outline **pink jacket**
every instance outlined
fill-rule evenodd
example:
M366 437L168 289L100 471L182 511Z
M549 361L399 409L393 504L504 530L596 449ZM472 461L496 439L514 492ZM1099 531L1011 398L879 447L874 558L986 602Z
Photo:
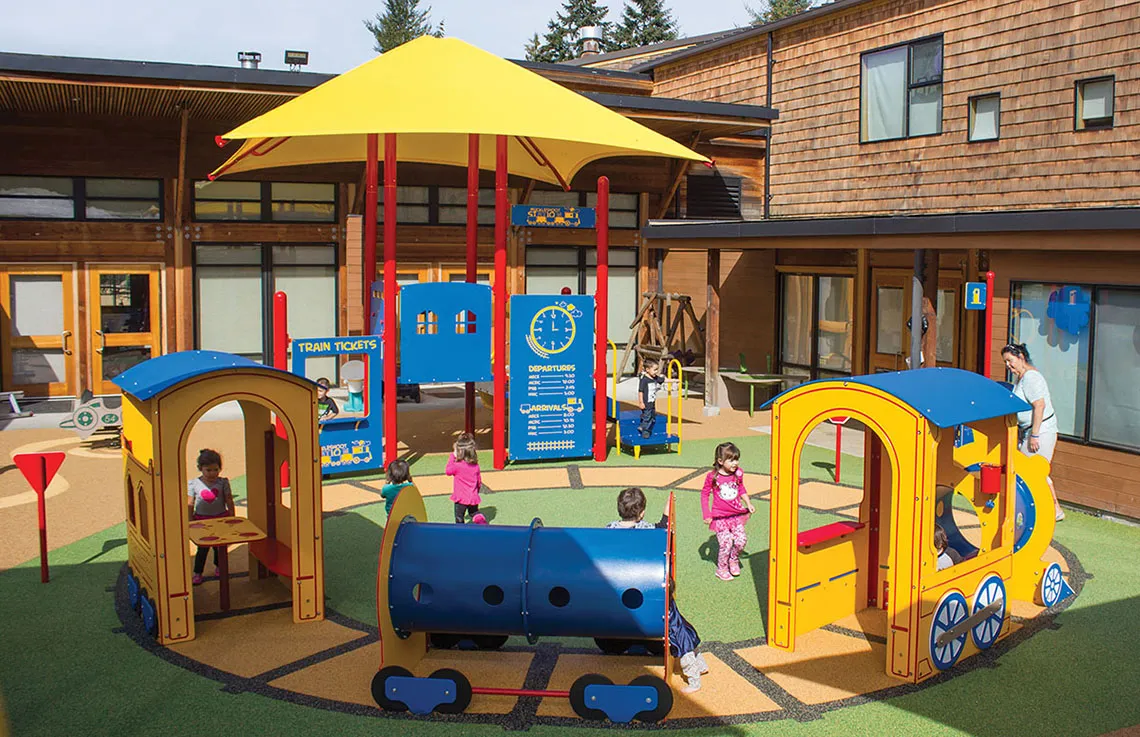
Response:
M736 516L749 513L743 498L746 493L744 481L744 473L739 467L733 475L724 475L715 470L707 474L701 494L702 516L714 519Z
M445 471L447 475L454 476L453 492L449 499L454 502L469 505L478 505L481 501L479 493L481 486L481 473L478 465L457 461L452 453L448 460Z

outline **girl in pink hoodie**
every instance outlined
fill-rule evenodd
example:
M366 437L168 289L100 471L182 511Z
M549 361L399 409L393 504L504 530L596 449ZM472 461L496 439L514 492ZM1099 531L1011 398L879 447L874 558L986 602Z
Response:
M473 517L479 512L481 481L481 473L478 465L477 448L474 436L470 433L461 433L458 438L446 466L445 473L454 477L453 492L450 498L454 503L455 523L464 524L469 513Z
M718 444L715 453L713 470L706 476L702 492L702 517L716 535L719 549L716 576L723 580L731 580L740 574L739 554L747 543L746 523L754 509L744 485L744 474L739 465L740 452L732 442Z

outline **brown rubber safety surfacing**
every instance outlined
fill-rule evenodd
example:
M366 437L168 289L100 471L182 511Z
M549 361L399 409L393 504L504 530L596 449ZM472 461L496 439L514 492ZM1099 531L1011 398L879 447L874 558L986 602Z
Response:
M194 588L198 636L191 642L164 648L144 633L140 619L128 605L124 570L116 588L116 607L125 632L140 645L165 660L222 683L228 693L248 692L307 706L370 717L498 725L513 731L536 725L598 727L601 723L581 720L574 715L566 699L475 695L464 715L423 717L381 711L371 698L370 685L380 660L377 628L328 609L326 622L293 625L288 588L276 580L248 581L248 558L240 547L231 556L233 610L224 614L218 612L216 579ZM655 728L694 728L786 719L809 720L833 710L931 688L977 668L991 667L1004 653L1053 623L1056 614L1074 601L1074 596L1049 611L1024 602L1011 602L1010 633L989 649L920 684L902 684L886 675L886 612L866 610L797 638L796 653L767 648L762 639L701 643L710 671L697 694L681 694L679 676L674 681L674 705L667 720ZM465 673L473 684L505 688L565 690L581 675L600 672L616 683L627 683L642 673L663 676L660 659L639 655L607 656L575 639L572 646L549 641L533 646L511 644L497 651L431 650L413 673L423 677L443 667ZM1045 558L1059 562L1078 596L1088 576L1074 555L1055 542ZM347 493L333 493L343 511L374 500ZM672 469L671 488L683 488L694 469ZM843 515L843 495L820 509ZM604 474L589 478L588 486L612 486L612 480ZM502 478L500 489L515 487L514 479ZM549 469L572 479L574 471ZM544 469L544 481L555 481Z

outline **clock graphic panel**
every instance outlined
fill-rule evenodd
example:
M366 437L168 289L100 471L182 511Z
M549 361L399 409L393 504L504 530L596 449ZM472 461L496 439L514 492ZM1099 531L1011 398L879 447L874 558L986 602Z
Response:
M552 305L543 308L536 313L530 325L527 341L531 348L541 356L545 357L559 353L567 349L573 342L576 332L576 322L571 312L562 306Z

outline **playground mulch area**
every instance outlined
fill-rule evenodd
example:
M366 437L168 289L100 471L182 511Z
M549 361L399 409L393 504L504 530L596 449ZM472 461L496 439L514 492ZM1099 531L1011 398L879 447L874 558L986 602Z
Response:
M1140 530L1072 512L1059 527L1051 557L1061 562L1080 592L1061 612L1045 612L1029 604L1013 609L1015 631L992 649L915 688L884 676L886 620L872 611L858 614L800 638L795 654L763 647L767 600L767 437L742 429L735 435L712 435L713 423L701 422L678 453L646 453L639 462L613 453L603 465L586 461L522 465L484 473L483 509L495 524L524 524L539 516L548 525L598 526L616 517L615 491L630 484L645 487L652 517L672 491L678 498L678 604L702 634L710 668L700 693L678 697L665 729L709 735L785 735L870 733L1096 735L1140 724L1140 639L1135 636L1140 593L1134 562L1140 554ZM0 506L0 615L0 682L14 735L311 734L491 735L522 728L536 735L601 732L599 725L578 721L565 701L477 696L463 716L422 718L379 713L371 699L369 682L379 663L375 606L376 553L385 520L378 478L335 479L324 484L327 621L294 626L286 587L275 580L251 581L244 546L231 553L233 613L218 613L216 579L195 588L198 638L167 649L147 640L125 600L122 569L126 554L119 451L87 447L59 431L0 432L0 451L61 450L69 453L60 474L69 487L48 496L52 583L39 584L34 503ZM581 673L600 672L621 683L643 672L662 674L659 660L635 655L603 657L589 640L555 639L532 646L514 637L501 652L433 651L417 675L450 666L496 686L566 688ZM748 555L741 579L724 583L713 577L715 543L698 517L699 489L714 446L724 436L739 444L758 511L749 525ZM845 456L839 486L822 465L835 451L808 448L819 456L803 486L808 527L851 515L862 481L861 458ZM445 455L412 454L414 476L433 522L450 520L450 479L442 475ZM241 447L240 423L200 423L189 447ZM16 469L0 470L0 504L28 489ZM427 413L402 413L400 427L422 425L445 442L452 431L432 427ZM225 472L243 489L237 451L227 455ZM763 422L742 413L728 427Z

